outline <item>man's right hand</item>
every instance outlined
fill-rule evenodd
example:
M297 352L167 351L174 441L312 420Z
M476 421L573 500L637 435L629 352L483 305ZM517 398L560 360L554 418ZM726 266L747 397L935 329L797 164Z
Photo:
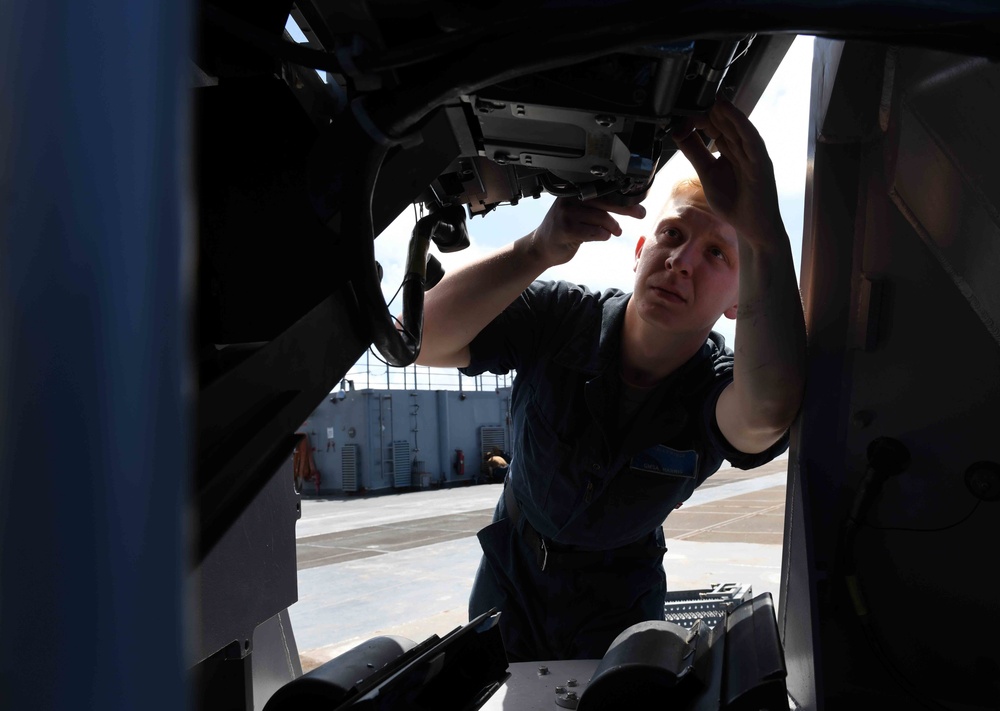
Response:
M610 213L641 219L647 214L643 205L622 206L599 198L584 201L574 197L560 197L555 200L539 226L527 236L527 246L533 257L546 267L563 264L571 260L583 242L606 241L612 236L620 236L623 232L618 222Z
M465 367L470 361L469 345L480 331L518 297L527 286L549 267L565 263L573 258L582 243L606 240L623 232L609 212L641 219L646 213L641 205L623 206L601 199L583 200L565 197L555 200L541 223L535 230L494 252L449 273L425 295L423 343L417 364L444 367Z

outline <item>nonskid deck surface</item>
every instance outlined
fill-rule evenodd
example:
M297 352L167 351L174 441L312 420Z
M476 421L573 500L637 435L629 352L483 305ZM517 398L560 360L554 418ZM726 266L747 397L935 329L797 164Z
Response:
M297 526L299 600L289 611L304 672L372 637L389 633L421 641L434 634L441 636L467 622L467 598L481 553L475 533L489 522L502 486L495 484L366 496L316 498L302 497L302 516ZM753 470L721 469L663 523L668 551L664 558L669 590L703 589L719 582L751 583L755 595L770 590L777 605L780 579L787 456Z

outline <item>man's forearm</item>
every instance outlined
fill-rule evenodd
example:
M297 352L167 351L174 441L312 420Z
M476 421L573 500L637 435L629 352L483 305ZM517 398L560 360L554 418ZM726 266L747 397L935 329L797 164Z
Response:
M530 234L477 261L464 266L448 274L425 295L422 347L417 364L442 367L463 367L469 364L469 345L479 332L520 295L522 291L548 267L543 258L531 248Z
M571 260L582 243L605 240L621 233L621 227L609 212L641 219L646 214L642 205L624 206L598 199L587 201L566 197L555 199L539 226L529 234L483 259L463 267L448 275L425 295L423 342L418 364L445 367L463 367L469 363L469 345L479 332L517 298L526 287L548 268Z
M734 371L734 383L741 409L751 420L754 428L783 430L790 424L799 408L804 390L806 339L801 297L796 280L790 246L783 232L765 244L752 246L740 240L740 278Z

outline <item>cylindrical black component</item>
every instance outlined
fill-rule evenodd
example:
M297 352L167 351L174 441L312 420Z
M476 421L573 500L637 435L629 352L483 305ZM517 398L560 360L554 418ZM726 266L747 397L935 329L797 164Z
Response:
M696 647L688 642L691 632L672 622L652 620L631 626L616 638L602 658L578 704L578 711L594 711L627 708L639 708L647 704L649 698L677 698L674 690L693 668Z
M275 692L264 707L264 711L308 711L312 709L332 709L347 701L369 678L378 673L416 645L415 641L399 636L381 636L370 639L283 686Z
M889 437L880 437L873 440L869 445L866 452L870 467L882 478L886 478L900 474L910 465L910 453L906 446L899 441Z
M436 209L429 218L434 222L431 232L431 239L442 253L448 253L460 251L471 245L466 224L466 215L464 205L456 204Z

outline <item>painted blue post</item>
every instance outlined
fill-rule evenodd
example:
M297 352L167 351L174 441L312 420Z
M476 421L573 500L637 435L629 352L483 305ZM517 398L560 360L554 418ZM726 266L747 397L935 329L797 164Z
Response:
M112 0L89 4L53 0L5 0L0 3L0 581L0 704L4 709L182 709L190 706L185 684L183 585L188 551L182 518L191 470L189 400L190 263L189 92L192 11L188 2L152 3Z

